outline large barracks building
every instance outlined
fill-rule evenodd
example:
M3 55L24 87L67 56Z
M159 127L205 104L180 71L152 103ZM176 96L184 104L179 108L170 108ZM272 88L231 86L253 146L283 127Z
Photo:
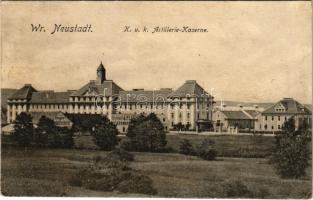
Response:
M55 116L59 123L69 121L61 118L66 118L66 114L93 114L106 115L112 122L116 124L120 132L126 132L130 119L142 113L143 114L155 113L163 124L166 130L170 130L177 124L183 124L190 130L206 129L212 123L213 97L207 92L194 80L188 80L176 90L169 88L162 88L158 90L154 90L134 89L130 91L125 91L112 80L107 80L106 75L106 70L101 62L97 70L97 75L96 80L92 80L77 90L71 90L64 92L55 92L51 90L43 91L38 91L31 84L26 84L8 98L7 115L7 123L13 123L17 115L22 112L28 112L34 116L43 115Z

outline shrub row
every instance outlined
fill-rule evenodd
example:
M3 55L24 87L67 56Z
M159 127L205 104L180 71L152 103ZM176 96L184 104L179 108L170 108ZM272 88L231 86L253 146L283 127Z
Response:
M87 189L102 191L114 191L114 190L125 193L137 193L153 195L157 193L156 189L153 188L152 180L147 176L141 174L132 170L129 166L128 162L134 160L134 156L126 151L121 149L116 149L107 154L105 157L97 156L93 159L93 164L85 168L79 170L75 173L69 178L68 183L73 186L83 187Z
M181 142L179 151L181 154L197 156L205 160L213 160L216 158L217 154L217 152L214 147L215 143L214 141L206 139L202 141L202 143L195 148L193 146L189 140L185 139Z

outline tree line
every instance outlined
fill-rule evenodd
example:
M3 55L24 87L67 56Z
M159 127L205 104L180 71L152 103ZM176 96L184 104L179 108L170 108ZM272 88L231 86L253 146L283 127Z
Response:
M76 117L72 128L58 127L53 120L42 116L35 128L32 122L32 117L26 113L22 113L16 117L14 128L14 132L12 136L19 146L25 147L30 146L54 148L71 148L74 144L73 133L79 131L90 131L94 142L101 150L112 150L117 146L125 150L130 151L164 152L168 152L166 137L166 133L163 125L156 115L152 113L146 116L141 114L130 121L126 137L122 142L118 136L119 132L115 124L113 123L105 116L83 117ZM312 153L309 147L311 143L311 131L307 123L302 123L296 128L294 118L291 118L283 124L282 131L275 136L275 144L270 157L270 162L276 170L277 174L284 178L299 178L305 174L306 170L310 163ZM194 147L189 140L183 140L180 144L180 148L179 153L187 155L197 156L206 160L214 160L217 155L214 141L210 140L204 140L201 144Z

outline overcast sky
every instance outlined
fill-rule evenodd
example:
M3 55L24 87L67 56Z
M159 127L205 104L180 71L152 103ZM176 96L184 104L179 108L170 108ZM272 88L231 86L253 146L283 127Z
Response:
M107 79L112 79L124 89L141 88L149 89L166 87L177 88L187 80L195 80L218 99L260 102L277 101L285 97L292 97L304 103L310 103L312 98L312 51L311 2L2 2L2 88L20 88L26 83L31 83L36 89L61 91L69 89L78 89L90 80L95 79L97 68L101 60L107 69ZM158 26L207 28L208 33L123 33L126 25L133 27L146 27L151 29ZM73 25L81 25L92 24L92 33L63 33L49 34L54 28L54 24ZM31 23L36 24L40 23L47 28L46 33L31 33Z

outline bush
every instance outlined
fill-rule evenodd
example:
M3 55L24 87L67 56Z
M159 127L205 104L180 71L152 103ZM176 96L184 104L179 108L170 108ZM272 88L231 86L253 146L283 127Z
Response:
M161 153L177 153L177 152L174 148L170 147L161 147L163 148L159 148L152 152Z
M127 146L132 148L132 150L137 151L145 151L156 152L163 149L166 145L166 136L163 125L156 115L152 113L147 116L141 115L136 118L133 118L130 122L126 136L128 137L131 144L127 144Z
M100 149L105 150L111 150L118 144L120 139L117 137L118 133L118 131L116 127L116 125L111 122L105 117L103 117L103 120L99 122L100 123L95 125L95 130L92 132L94 144L95 143Z
M241 181L237 180L234 181L232 180L224 183L222 189L223 187L223 194L227 196L225 197L236 198L250 198L253 196L251 191L249 190L248 190L247 186L242 183Z
M69 178L68 183L72 186L77 186L79 187L88 185L96 179L100 178L102 177L101 173L98 172L94 167L90 166L85 168L77 170L77 172L75 173Z
M123 149L119 148L117 148L113 150L109 153L108 152L108 156L115 157L119 160L122 161L134 161L134 155L128 152Z
M31 145L33 139L33 135L34 129L32 122L32 117L29 115L23 112L21 114L17 115L15 122L13 136L13 140L16 141L19 146L26 147Z
M123 179L125 175L125 172L122 171L116 170L111 170L113 169L105 171L105 173L101 174L101 176L97 178L92 179L84 182L84 187L88 189L103 191L113 191L117 186ZM129 174L129 172L126 172L127 173Z
M118 191L126 193L135 193L148 194L153 195L157 193L156 189L154 188L153 187L152 181L148 176L142 175L135 175L133 174L125 180L120 183L117 188Z
M205 160L214 160L216 158L217 154L217 152L214 147L215 142L211 140L205 139L197 148L197 155L201 158Z
M93 157L93 164L86 168L79 170L75 173L68 179L68 183L73 186L77 186L82 187L93 190L106 191L112 191L116 189L121 192L141 193L146 194L155 194L156 190L152 186L152 181L149 177L141 175L137 175L128 165L128 161L133 160L133 156L127 152L123 150L119 149L115 149L106 156L105 157L97 156Z
M307 137L308 133L307 127L302 128L300 127L296 132L295 127L295 122L293 118L291 118L283 125L283 133L276 135L276 144L273 150L273 153L270 161L274 166L278 174L283 178L298 178L305 175L305 171L309 164L310 157L309 142L309 138Z
M71 176L68 182L71 186L83 187L87 189L102 191L112 191L116 189L121 192L130 193L155 194L156 194L156 190L152 186L152 181L149 177L142 175L138 175L131 171L124 171L119 168L112 168L98 169L94 166L90 166L78 171Z
M120 143L120 148L126 150L126 151L130 151L134 149L130 140L128 139L124 140Z
M185 140L181 141L179 149L179 153L181 154L190 155L195 155L195 151L191 143L188 139L183 139Z
M113 168L121 170L130 170L129 163L124 161L122 161L111 156L106 156L106 158L105 156L101 162L102 163L103 163L106 168Z

